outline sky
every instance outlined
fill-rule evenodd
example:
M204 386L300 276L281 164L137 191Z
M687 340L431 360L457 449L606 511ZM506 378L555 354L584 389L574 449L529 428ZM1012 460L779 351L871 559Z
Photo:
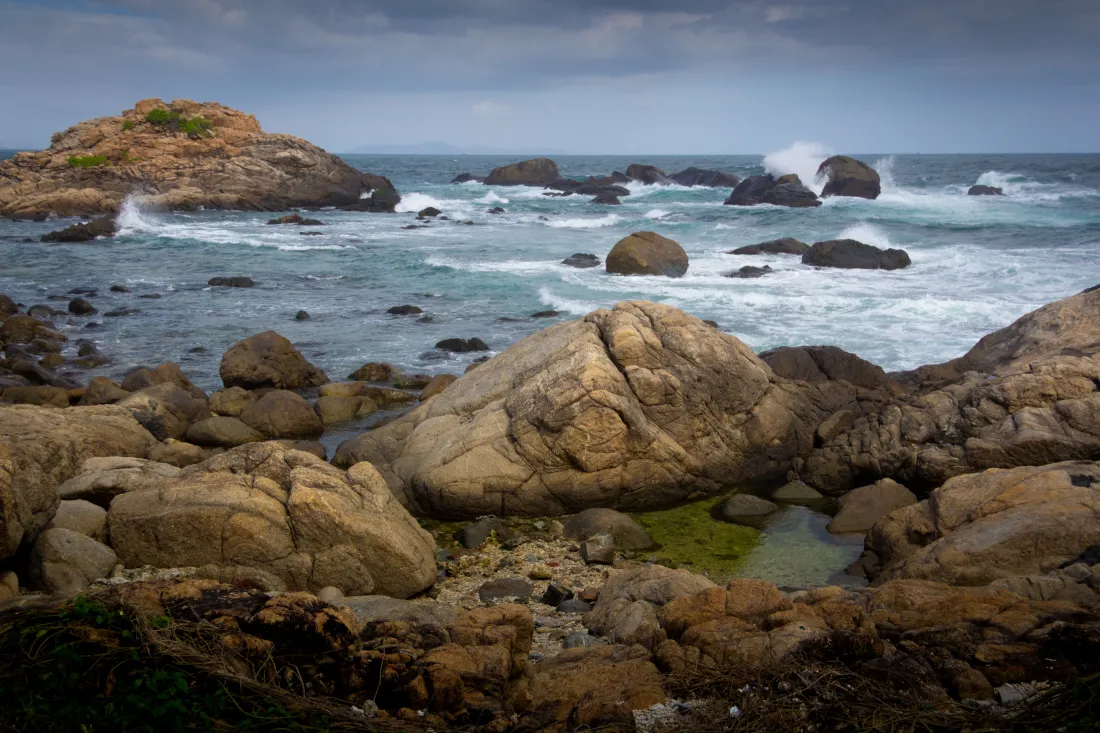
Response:
M677 0L0 0L0 147L45 148L51 134L85 118L117 114L147 97L214 100L256 115L267 131L296 134L332 151L441 141L452 145L526 151L551 150L582 154L755 154L785 147L795 140L819 141L834 151L896 153L1099 152L1100 142L1100 0Z

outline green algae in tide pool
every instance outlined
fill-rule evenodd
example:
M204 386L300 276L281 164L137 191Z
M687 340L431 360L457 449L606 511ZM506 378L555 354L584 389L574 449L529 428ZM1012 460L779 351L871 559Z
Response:
M647 530L660 547L652 553L662 564L682 565L696 572L706 571L713 580L720 581L734 577L743 561L760 544L761 530L715 520L714 511L727 497L694 502L669 509L631 514Z

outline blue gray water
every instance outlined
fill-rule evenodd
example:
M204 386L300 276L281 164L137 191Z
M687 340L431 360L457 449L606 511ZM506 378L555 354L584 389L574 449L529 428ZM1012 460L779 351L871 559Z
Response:
M539 189L447 184L459 172L485 173L511 159L494 156L346 156L352 166L389 176L405 197L397 215L320 212L322 236L301 236L301 228L266 226L268 214L228 212L150 214L131 208L122 217L123 233L115 239L73 246L22 242L72 222L60 220L40 224L0 221L0 291L28 305L85 285L99 290L93 301L101 311L134 306L142 312L125 318L91 318L103 327L84 331L85 319L59 319L58 325L72 336L93 337L116 363L100 372L117 378L130 366L175 360L203 387L216 388L219 356L235 340L272 328L298 343L309 358L339 379L365 361L386 360L418 373L459 372L477 355L447 357L431 349L446 336L482 337L496 352L548 323L529 314L555 308L567 319L624 299L644 298L665 302L709 319L757 349L808 343L838 344L892 370L949 359L966 351L979 337L1046 303L1100 282L1100 155L964 156L864 155L883 175L884 191L879 200L833 199L814 210L723 207L728 190L636 186L620 207L599 207L584 197L549 198ZM848 236L878 246L903 247L914 265L898 272L813 270L792 257L741 257L724 254L728 249L784 235L812 241ZM622 236L649 229L681 242L692 262L684 279L619 277L557 264L575 251L604 256ZM692 165L751 175L764 170L762 157L563 156L556 159L565 176L605 174L634 162L654 163L670 173ZM774 172L799 172L808 182L822 155L811 146L796 146L766 161ZM476 226L439 221L426 229L404 230L428 204ZM205 282L215 275L251 275L259 284L252 290L210 289ZM758 280L728 279L722 274L749 264L769 263L778 272ZM387 307L409 303L434 316L433 324L385 314ZM975 182L1005 187L1006 197L967 197L966 189ZM108 293L114 283L129 285L133 294ZM309 311L312 321L294 321L298 309ZM487 213L495 205L507 210L502 216Z

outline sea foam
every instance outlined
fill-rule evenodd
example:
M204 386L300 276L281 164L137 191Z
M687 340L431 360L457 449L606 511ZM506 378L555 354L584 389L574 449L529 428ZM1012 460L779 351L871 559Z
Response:
M764 157L763 166L767 172L777 177L793 173L797 174L804 185L819 194L823 190L825 181L817 178L817 171L821 163L832 154L828 148L821 143L810 141L796 141L788 147L768 154Z

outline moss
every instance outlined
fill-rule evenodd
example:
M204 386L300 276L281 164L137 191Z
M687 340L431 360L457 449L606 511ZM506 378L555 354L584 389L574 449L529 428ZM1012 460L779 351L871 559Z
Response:
M95 156L69 156L68 163L72 168L91 168L101 166L107 164L107 157L103 155L97 155Z
M737 575L746 558L760 543L761 533L758 529L717 521L714 511L728 498L724 496L686 504L669 509L640 513L632 515L650 534L660 547L646 554L655 556L660 563L674 567L683 566L697 572L705 571L715 582L721 582Z
M134 124L133 120L125 120L122 125L122 131L129 131L134 129Z

